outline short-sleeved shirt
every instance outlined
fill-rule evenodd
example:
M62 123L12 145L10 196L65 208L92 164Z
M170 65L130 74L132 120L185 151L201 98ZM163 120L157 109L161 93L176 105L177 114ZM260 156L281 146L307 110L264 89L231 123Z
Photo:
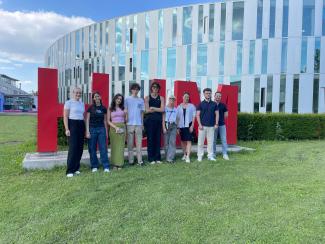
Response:
M144 101L142 98L130 96L125 99L125 107L127 110L127 115L128 113L127 120L127 125L143 125L142 120L142 113L144 112L145 108Z
M218 104L217 104L219 112L219 120L218 125L221 126L225 125L224 115L228 110L225 104L224 103L220 103Z
M64 107L65 110L69 110L69 119L74 120L84 120L84 118L85 106L83 102L79 100L70 99L65 102Z
M216 124L215 117L215 112L218 111L218 107L216 103L215 102L210 100L209 102L205 100L198 105L197 110L200 111L200 118L202 126L212 127Z
M105 127L104 121L104 117L107 113L107 110L105 106L101 105L99 106L93 105L88 108L87 112L90 113L90 116L89 125L91 127L97 128L101 127Z

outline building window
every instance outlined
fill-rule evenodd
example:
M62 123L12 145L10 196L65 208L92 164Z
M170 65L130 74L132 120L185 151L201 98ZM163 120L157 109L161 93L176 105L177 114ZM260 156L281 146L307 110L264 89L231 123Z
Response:
M203 39L203 26L204 22L203 13L203 5L199 5L198 18L198 43L202 43Z
M223 41L225 40L225 35L226 19L226 3L221 3L221 11L220 28L220 40Z
M92 26L89 26L88 41L89 56L90 59L92 55L91 49L92 45L92 40L91 35L92 37Z
M97 55L97 24L95 24L94 27L94 44L93 42L94 46L94 57L98 56Z
M115 34L116 38L115 47L115 52L118 53L122 52L122 28L123 20L122 18L118 18L117 20L116 18L115 25Z
M289 9L289 0L283 0L283 11L282 28L282 36L284 37L288 37L288 25Z
M130 43L131 45L133 42L133 31L132 27L129 31Z
M318 37L316 37L315 40L315 46L314 63L314 73L320 73L320 57L321 43L321 39Z
M307 71L307 60L308 44L308 39L309 38L305 37L302 39L301 50L301 61L300 72L302 73L306 73Z
M225 49L225 43L223 42L220 43L219 52L219 75L224 75L224 65Z
M172 46L176 46L177 34L177 9L173 9L172 30Z
M84 43L85 45L85 40L84 29L82 29L82 42L81 40L82 47L82 51L81 58L84 59L84 48L85 50L84 46L85 47Z
M75 47L76 59L79 59L80 57L80 31L78 31L80 30L76 31L75 36Z
M186 48L186 79L189 80L190 80L191 74L191 52L192 54L191 50L192 46L188 45Z
M107 56L109 49L109 23L110 22L106 21L105 32L105 52Z
M293 90L293 96L292 109L292 113L298 113L299 97L299 75L294 75Z
M265 107L265 88L261 88L261 92L260 101L261 107Z
M233 5L233 10L232 29L232 40L243 40L243 35L244 17L244 2L234 2Z
M262 44L262 68L261 73L263 74L267 74L268 57L268 41L267 39L263 39Z
M174 78L176 73L176 48L168 48L167 51L167 78Z
M214 20L215 10L215 6L214 4L210 4L209 7L209 41L212 42L214 41Z
M269 32L269 36L270 38L274 38L275 34L275 26L276 4L276 0L270 0L270 15Z
M129 53L130 51L130 30L129 32L130 28L130 17L126 17L125 32L125 41L126 47L125 52Z
M322 23L322 35L325 36L325 0L323 0L323 8Z
M112 55L111 66L112 64L112 75L111 73L112 77L112 81L115 81L115 57L116 56Z
M319 95L319 75L315 75L314 77L313 86L313 113L318 113L318 109Z
M206 76L207 74L207 45L205 44L200 44L199 46L198 44L197 57L197 75L200 76Z
M147 12L145 15L145 49L149 49L149 39L150 23L149 15Z
M280 89L279 106L279 112L285 112L285 105L286 89L286 75L282 74L284 75L281 75L280 80Z
M281 56L281 73L286 73L287 71L287 44L288 40L285 38L286 39L282 39L282 43Z
M256 34L256 38L259 39L262 37L262 33L263 19L263 0L258 0L257 13L257 21Z
M237 44L237 64L236 71L237 75L241 75L242 71L242 51L243 45L242 41L238 41Z
M129 58L129 72L131 73L133 70L132 58Z
M100 33L99 38L99 54L100 56L102 55L103 41L102 43L103 37L103 30L102 23L100 23L100 26L99 35Z
M137 67L136 69L137 61L137 17L135 14L133 21L133 52L133 80L137 80L136 79L137 74L136 76Z
M192 43L192 7L183 7L183 45L187 45Z
M143 50L145 51L141 51L141 79L147 80L149 76L148 77L149 71L149 54L148 50ZM141 87L143 87L142 85Z
M303 0L303 10L302 29L302 35L305 36L313 36L314 34L315 16L315 0Z
M249 74L254 74L255 64L255 40L250 40L249 58Z
M259 108L260 92L260 77L255 77L254 82L254 112L259 112Z
M273 88L273 76L268 76L267 79L267 96L266 103L267 101L266 108L266 112L272 112L272 104Z

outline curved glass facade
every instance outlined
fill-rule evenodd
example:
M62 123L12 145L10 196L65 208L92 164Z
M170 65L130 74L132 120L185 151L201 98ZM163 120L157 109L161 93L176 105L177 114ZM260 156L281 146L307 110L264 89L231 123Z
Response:
M189 80L198 82L200 92L205 87L211 87L215 91L219 83L237 85L240 89L239 101L240 111L251 112L321 113L325 111L325 0L226 0L213 3L199 4L162 9L120 17L87 26L67 34L55 42L46 52L45 63L47 67L57 68L59 72L59 101L64 102L68 97L72 86L80 86L83 90L83 101L89 101L92 79L92 72L109 73L111 82L110 94L123 93L128 96L129 83L137 82L143 86L142 97L149 93L149 80L155 78L167 79L167 94L173 93L173 80Z

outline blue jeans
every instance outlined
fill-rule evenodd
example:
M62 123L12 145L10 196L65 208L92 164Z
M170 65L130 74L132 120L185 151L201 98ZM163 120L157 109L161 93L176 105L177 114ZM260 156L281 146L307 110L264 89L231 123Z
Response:
M104 169L108 169L109 167L109 162L107 152L106 134L106 130L105 127L101 127L97 128L93 127L90 127L90 136L91 136L88 142L88 148L90 156L90 160L91 168L98 168L99 166L99 162L97 156L97 142L99 148L100 154L100 158L103 165Z
M226 127L224 124L223 126L219 126L218 129L215 130L213 144L213 151L215 156L217 152L216 153L217 137L219 133L219 135L221 140L222 146L222 153L223 155L227 154L228 147L227 143L226 132Z

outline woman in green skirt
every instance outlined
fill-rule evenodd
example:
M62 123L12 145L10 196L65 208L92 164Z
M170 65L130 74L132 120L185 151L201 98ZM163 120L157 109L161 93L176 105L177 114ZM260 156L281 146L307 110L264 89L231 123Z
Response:
M111 151L111 158L110 162L114 169L122 169L124 162L124 155L125 137L126 131L125 124L126 114L124 111L124 97L120 94L116 94L112 100L110 108L107 114L108 123L110 127L109 131Z

